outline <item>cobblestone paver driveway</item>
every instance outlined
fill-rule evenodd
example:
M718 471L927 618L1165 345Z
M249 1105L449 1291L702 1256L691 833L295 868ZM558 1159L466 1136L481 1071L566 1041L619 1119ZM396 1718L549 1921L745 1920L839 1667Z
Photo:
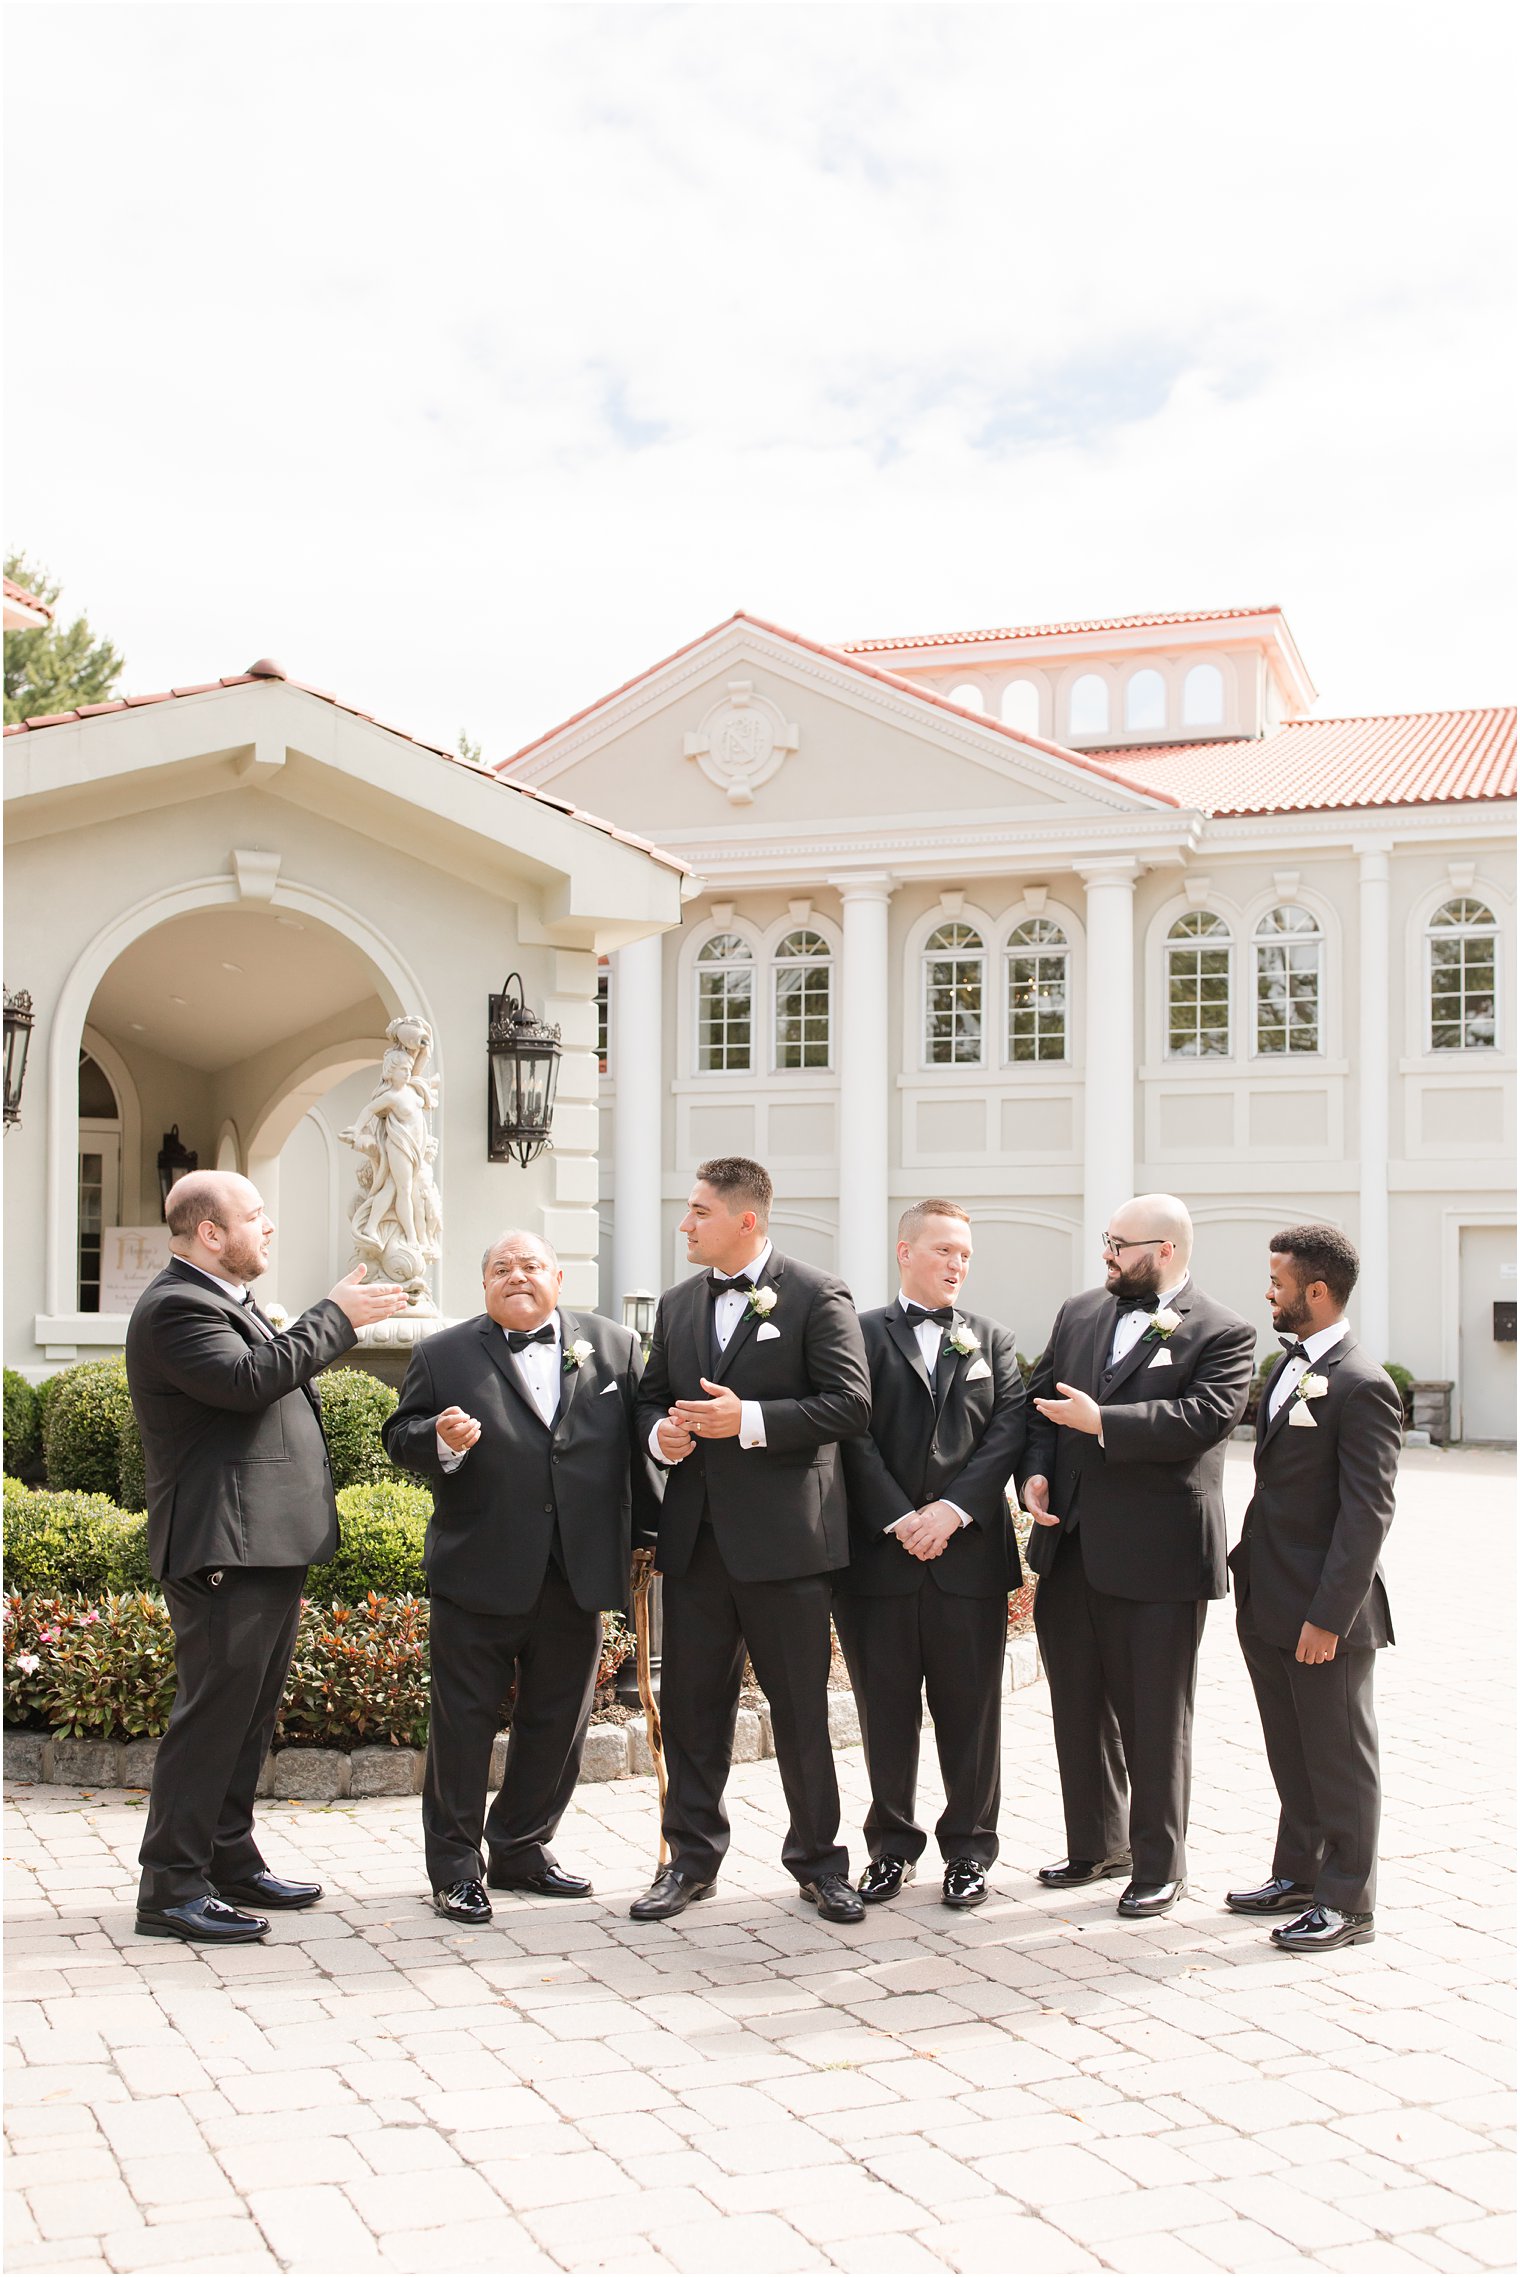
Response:
M1201 1686L1191 1899L1161 1923L1121 1925L1111 1887L1061 1902L1030 1877L1062 1847L1044 1686L1014 1696L1006 1707L1004 1849L993 1900L970 1917L945 1911L932 1875L854 1932L822 1926L781 1875L775 1764L743 1765L733 1779L735 1850L718 1895L669 1927L636 1928L625 1914L654 1862L652 1781L583 1788L561 1835L561 1857L594 1873L598 1895L582 1905L502 1898L489 1930L447 1935L425 1904L415 1801L264 1807L270 1862L326 1882L323 1908L279 1921L267 1945L213 1958L131 1934L141 1797L20 1788L9 1798L9 2265L13 2270L686 2271L1468 2270L1512 2268L1512 1460L1500 1455L1407 1455L1389 1576L1400 1647L1382 1658L1380 1702L1388 1799L1377 1943L1313 1964L1280 1957L1219 1905L1225 1887L1269 1870L1273 1808L1251 1702L1225 1612L1210 1616ZM849 1816L858 1827L864 1785L858 1751L840 1756ZM1249 1470L1232 1449L1230 1490L1238 1518Z

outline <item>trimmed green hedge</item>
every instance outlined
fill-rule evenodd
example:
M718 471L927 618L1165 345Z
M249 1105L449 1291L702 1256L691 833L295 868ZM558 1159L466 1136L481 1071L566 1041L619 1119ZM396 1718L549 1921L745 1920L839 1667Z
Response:
M4 1471L7 1476L26 1477L39 1466L42 1446L41 1405L37 1388L16 1371L6 1368L4 1372Z
M123 1508L141 1511L145 1506L143 1451L128 1391L124 1359L119 1358L78 1364L50 1379L44 1409L43 1432L48 1487L109 1496Z
M390 1596L426 1594L422 1560L426 1528L432 1509L432 1497L424 1486L399 1478L374 1484L347 1486L336 1496L341 1521L339 1550L331 1562L310 1568L307 1595L317 1602L361 1603L370 1589Z
M405 1475L389 1462L380 1437L383 1425L397 1404L397 1392L374 1376L359 1368L332 1368L314 1379L322 1400L323 1423L336 1488L383 1482L405 1483Z
M73 1591L88 1596L155 1587L147 1561L147 1517L122 1510L107 1495L34 1489L8 1477L4 1483L4 1579L8 1590L31 1592Z

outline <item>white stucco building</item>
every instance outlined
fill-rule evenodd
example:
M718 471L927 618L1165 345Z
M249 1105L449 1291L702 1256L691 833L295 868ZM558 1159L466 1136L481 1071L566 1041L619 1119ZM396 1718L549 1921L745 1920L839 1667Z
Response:
M1158 1186L1186 1196L1199 1225L1198 1277L1262 1325L1266 1236L1308 1215L1343 1225L1364 1253L1355 1317L1376 1354L1456 1385L1458 1428L1473 1439L1514 1434L1514 1297L1514 710L1346 720L1309 716L1316 694L1279 608L1219 610L827 646L739 613L506 761L503 776L613 817L683 857L701 881L678 926L611 955L601 1115L602 1304L682 1270L676 1224L695 1161L718 1150L759 1154L776 1176L779 1242L845 1273L863 1305L888 1295L896 1210L930 1192L960 1199L975 1215L974 1303L1009 1321L1032 1354L1067 1292L1099 1277L1098 1235L1116 1198Z
M267 661L225 680L102 704L6 730L6 984L30 992L35 1021L19 1123L5 1132L6 1362L35 1375L119 1348L127 1321L102 1260L112 1228L144 1228L144 1260L162 1235L157 1159L167 1131L203 1165L239 1168L258 1181L278 1228L262 1296L297 1311L348 1268L356 1158L339 1141L373 1084L389 1020L417 1014L431 1025L442 1096L435 1124L445 1232L432 1295L445 1316L479 1309L479 1253L490 1232L526 1222L557 1242L571 1301L594 1302L598 1235L597 957L678 919L682 865L556 797L544 799L293 680ZM553 1149L524 1168L487 1159L487 1000L516 969L534 1010L564 1031Z

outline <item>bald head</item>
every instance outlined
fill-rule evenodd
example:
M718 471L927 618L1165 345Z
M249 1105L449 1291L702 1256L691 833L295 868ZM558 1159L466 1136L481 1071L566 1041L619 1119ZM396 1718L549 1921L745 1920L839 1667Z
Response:
M173 1252L201 1268L228 1280L252 1283L268 1269L269 1239L274 1229L254 1184L235 1172L197 1169L174 1182L165 1205Z
M1165 1193L1153 1193L1134 1198L1121 1206L1110 1221L1110 1232L1133 1238L1146 1238L1169 1242L1175 1251L1177 1264L1184 1269L1190 1261L1193 1245L1193 1225L1187 1208L1179 1198Z
M1111 1216L1104 1242L1107 1289L1123 1302L1175 1289L1187 1275L1193 1246L1193 1224L1185 1205L1176 1196L1154 1193L1133 1198L1119 1206Z

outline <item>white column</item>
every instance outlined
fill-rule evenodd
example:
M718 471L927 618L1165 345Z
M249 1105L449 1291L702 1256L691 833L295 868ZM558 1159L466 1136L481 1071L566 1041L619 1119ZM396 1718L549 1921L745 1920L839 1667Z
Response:
M839 1222L838 1269L862 1309L886 1303L891 1293L887 1282L893 1230L888 1220L891 1059L889 1047L889 901L895 882L884 873L831 880L841 895L843 907L842 975L836 1012L838 1074Z
M1083 1147L1084 1183L1082 1253L1075 1278L1079 1288L1100 1284L1104 1270L1100 1242L1114 1208L1133 1194L1135 1173L1136 1063L1134 1029L1134 884L1137 865L1133 859L1123 858L1079 869L1086 891L1086 958Z
M1372 1361L1381 1362L1390 1352L1389 1195L1388 1184L1391 1008L1390 975L1390 860L1386 846L1360 849L1359 866L1358 1151L1360 1173L1358 1237L1361 1271L1354 1306L1360 1339Z
M613 1283L608 1307L613 1318L621 1318L623 1297L642 1288L658 1295L668 1278L662 1235L662 1115L665 1084L662 1045L663 936L657 934L614 953L611 980L610 1072L614 1083Z

